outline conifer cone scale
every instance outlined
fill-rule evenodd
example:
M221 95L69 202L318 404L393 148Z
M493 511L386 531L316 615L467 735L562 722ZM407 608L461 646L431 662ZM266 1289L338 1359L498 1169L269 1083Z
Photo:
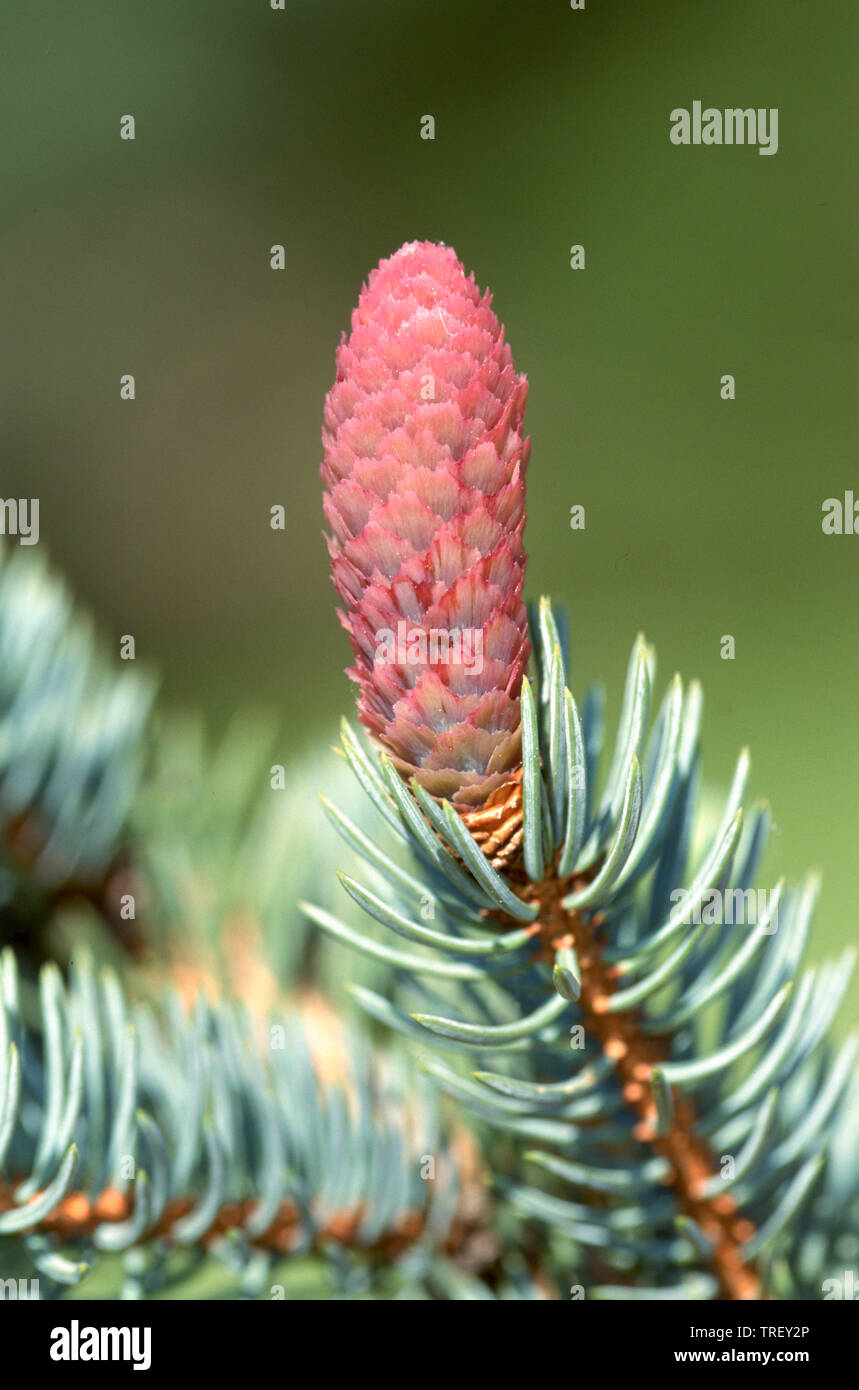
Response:
M450 799L462 814L482 809L490 796L515 793L521 761L520 689L530 650L522 591L524 579L525 474L530 443L522 434L527 382L516 370L488 294L482 294L450 248L428 242L407 244L371 273L337 353L337 378L325 402L322 476L333 578L356 660L347 674L359 685L358 716L406 779L412 777L433 796Z

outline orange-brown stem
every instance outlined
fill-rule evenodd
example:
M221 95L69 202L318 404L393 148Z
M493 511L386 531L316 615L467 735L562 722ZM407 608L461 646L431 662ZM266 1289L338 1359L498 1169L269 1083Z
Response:
M638 1117L633 1136L666 1160L669 1168L668 1186L674 1191L680 1211L694 1220L713 1246L711 1265L723 1299L740 1300L761 1298L761 1283L756 1267L743 1253L743 1244L754 1232L754 1225L740 1213L731 1194L705 1195L705 1185L716 1169L715 1157L706 1142L698 1136L694 1109L688 1101L675 1097L672 1125L660 1134L652 1081L653 1069L669 1058L668 1039L643 1032L638 1010L610 1011L608 1000L618 987L616 971L602 960L597 930L602 918L565 910L562 900L592 878L599 865L581 877L558 878L556 860L538 884L528 881L521 869L522 803L521 774L494 793L480 810L465 813L462 818L494 867L505 872L516 895L540 907L534 930L539 954L550 963L560 948L572 945L578 958L581 980L580 1006L586 1032L599 1041L605 1056L611 1060L625 1101ZM504 927L522 927L505 913L491 914Z
M32 1231L56 1236L63 1242L88 1239L100 1223L114 1224L129 1219L133 1210L133 1195L109 1187L94 1198L82 1191L70 1193L45 1217L32 1227ZM392 1259L419 1239L425 1228L425 1213L417 1209L410 1210L370 1245L358 1243L357 1234L365 1212L360 1203L335 1212L324 1226L314 1233L314 1250L330 1241L382 1259ZM286 1200L281 1205L269 1227L257 1236L248 1237L250 1245L277 1255L287 1255L299 1247L303 1234L302 1218L294 1201ZM199 1244L208 1247L228 1230L242 1227L256 1204L253 1200L223 1204ZM484 1222L466 1211L455 1218L440 1249L456 1257L484 1230ZM163 1237L169 1244L176 1223L193 1209L193 1203L186 1199L175 1199L168 1204L158 1223L145 1234L145 1242ZM0 1213L15 1208L14 1183L0 1183Z
M581 990L579 1001L586 1033L598 1040L606 1057L612 1061L624 1100L639 1118L632 1135L668 1162L669 1174L665 1184L674 1191L680 1210L695 1221L712 1245L711 1266L723 1298L737 1301L761 1298L760 1279L754 1263L744 1255L742 1246L755 1233L753 1224L742 1215L729 1192L706 1196L705 1185L716 1169L715 1157L706 1142L698 1135L694 1107L686 1100L675 1096L672 1124L660 1134L652 1080L654 1068L669 1058L668 1039L642 1031L640 1014L635 1008L611 1012L608 999L618 989L617 971L602 960L597 930L602 918L564 910L561 899L584 885L585 879L560 880L552 874L539 883L520 886L519 895L541 907L538 920L541 948L551 959L561 947L572 946L579 962Z

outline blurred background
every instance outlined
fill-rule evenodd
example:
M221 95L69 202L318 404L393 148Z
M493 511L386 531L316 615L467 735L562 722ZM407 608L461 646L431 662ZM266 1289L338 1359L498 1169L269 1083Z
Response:
M753 749L755 793L769 796L777 825L766 878L819 866L825 877L812 958L855 936L857 536L823 536L821 503L854 487L855 207L846 148L856 74L844 36L858 27L845 0L810 6L765 0L649 6L496 0L287 0L283 12L260 0L82 0L66 8L5 0L1 22L2 496L39 496L41 543L112 637L135 634L138 660L159 670L168 707L202 706L215 730L246 704L268 707L282 720L282 762L330 742L352 699L321 534L319 421L339 339L369 268L409 238L446 240L487 288L530 386L529 589L568 602L577 690L600 676L616 714L628 652L638 629L657 644L660 691L675 669L705 683L705 776L715 787L727 781L740 745ZM703 105L779 107L779 153L763 158L752 148L675 148L668 140L670 110ZM586 270L570 270L571 244L585 245ZM719 399L723 374L736 376L736 401ZM136 400L120 400L122 374L136 376ZM286 531L269 529L272 505L286 507ZM569 529L573 504L586 507L585 532ZM120 140L120 118L135 116L136 140ZM270 247L285 246L285 271L270 269ZM723 634L736 638L736 660L719 658ZM435 141L419 138L424 114L436 118Z

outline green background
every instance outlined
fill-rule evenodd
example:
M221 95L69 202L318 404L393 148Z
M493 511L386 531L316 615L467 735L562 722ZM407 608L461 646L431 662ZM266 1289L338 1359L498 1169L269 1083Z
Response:
M726 783L741 744L752 746L755 793L769 795L777 822L766 877L823 869L824 890L812 955L855 937L857 537L822 535L821 502L859 484L852 462L855 208L847 148L855 101L856 8L839 2L594 3L575 13L566 1L287 0L284 13L259 0L83 0L66 7L4 0L0 93L3 495L40 497L42 542L111 634L134 633L139 658L161 669L168 702L205 704L216 727L248 700L273 706L284 715L283 760L332 733L351 696L320 531L319 426L336 344L369 268L408 238L446 240L493 295L520 369L530 376L529 589L567 600L571 614L575 689L602 676L615 711L629 647L640 628L657 644L660 689L675 669L705 682L705 777ZM751 148L675 148L668 140L670 110L699 100L713 106L779 107L779 153L764 158ZM119 377L136 375L137 401L120 401ZM286 506L286 533L269 530L269 507ZM569 269L570 244L585 244L587 270ZM570 506L586 506L587 530L570 531ZM286 246L286 271L269 269L271 244ZM120 117L135 115L136 141L119 140ZM737 400L720 400L722 374L736 376ZM720 637L736 637L736 661L720 660ZM433 143L418 134L424 113L437 120Z

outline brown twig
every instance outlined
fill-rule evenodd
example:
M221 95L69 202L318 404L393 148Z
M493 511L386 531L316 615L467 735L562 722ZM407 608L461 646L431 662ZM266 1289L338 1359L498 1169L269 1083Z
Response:
M83 1191L70 1192L55 1208L28 1231L52 1235L64 1243L88 1239L99 1224L114 1224L129 1220L134 1208L133 1194L109 1187L95 1197ZM427 1213L417 1209L409 1210L370 1244L359 1242L358 1233L366 1208L357 1203L333 1213L324 1224L314 1231L312 1249L316 1250L330 1241L380 1259L394 1259L424 1234ZM246 1238L251 1246L283 1257L299 1249L305 1232L299 1207L290 1200L284 1200L266 1231ZM455 1259L474 1249L476 1240L485 1233L486 1212L465 1209L455 1217L439 1249ZM231 1229L242 1228L255 1207L255 1199L223 1204L198 1244L206 1248ZM158 1222L144 1234L143 1243L162 1238L169 1244L176 1224L194 1208L191 1199L179 1198L170 1201ZM14 1196L16 1182L0 1183L0 1213L17 1208ZM468 1259L469 1268L474 1264L473 1254Z
M696 1132L696 1115L690 1102L675 1097L673 1120L665 1132L659 1133L652 1080L654 1068L669 1059L668 1039L643 1032L638 1010L611 1011L608 1001L617 986L617 972L602 960L597 932L601 917L566 910L562 900L585 885L599 869L597 863L585 875L558 878L556 857L539 883L530 883L521 869L522 802L521 775L498 790L478 812L466 812L462 818L495 868L505 872L514 893L540 909L533 928L539 956L551 962L560 948L573 946L579 963L581 982L579 1003L586 1032L598 1040L606 1057L612 1062L624 1100L639 1118L632 1135L668 1162L668 1186L674 1191L680 1211L694 1220L713 1246L711 1264L723 1299L744 1300L761 1298L761 1283L756 1267L743 1253L742 1246L754 1233L754 1225L740 1213L731 1194L706 1195L706 1184L716 1169L715 1156ZM501 912L490 915L506 928L521 928L521 923Z

